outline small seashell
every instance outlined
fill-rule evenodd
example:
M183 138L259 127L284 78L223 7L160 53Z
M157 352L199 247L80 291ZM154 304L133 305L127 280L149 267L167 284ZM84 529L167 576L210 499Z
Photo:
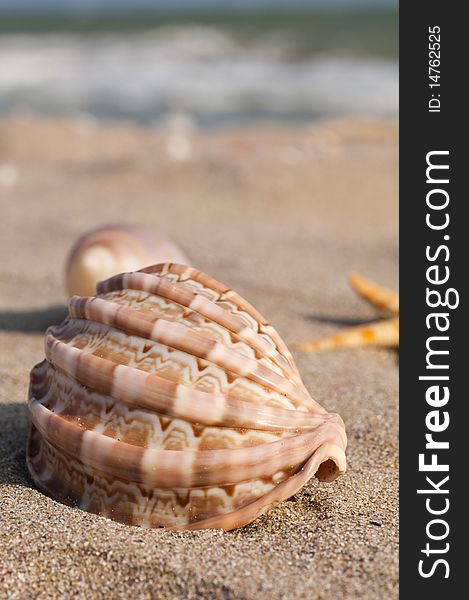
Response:
M342 418L323 409L307 392L291 354L274 328L241 296L209 276L193 268L169 263L115 276L99 283L97 297L71 297L68 317L61 325L47 329L45 341L46 359L32 369L29 396L31 423L27 452L27 464L33 480L40 489L61 502L122 522L147 527L230 529L244 525L297 492L314 474L320 481L331 481L346 470L346 437Z
M73 295L95 295L97 282L125 271L133 271L150 264L173 262L186 264L190 262L181 249L169 238L160 232L143 226L123 223L106 225L91 231L80 238L74 245L69 254L66 265L66 287L69 298Z

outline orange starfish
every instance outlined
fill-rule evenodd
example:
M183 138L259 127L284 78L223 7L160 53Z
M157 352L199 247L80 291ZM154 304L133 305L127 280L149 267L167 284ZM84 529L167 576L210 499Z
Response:
M316 341L296 344L297 349L303 351L311 351L331 349L342 347L361 347L366 346L393 347L399 347L399 297L397 293L380 286L358 274L352 273L349 277L349 282L353 289L366 300L382 311L386 311L391 317L382 320L348 328Z

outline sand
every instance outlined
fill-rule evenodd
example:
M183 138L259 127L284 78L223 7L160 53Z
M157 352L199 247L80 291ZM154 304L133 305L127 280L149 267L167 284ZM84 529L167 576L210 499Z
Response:
M176 134L126 125L100 125L85 119L53 121L24 115L0 121L0 432L0 598L237 598L302 599L397 598L398 573L398 510L397 429L398 355L394 350L343 350L295 356L308 389L321 404L343 416L349 438L347 474L329 485L312 481L297 495L243 529L231 532L209 531L186 533L131 528L57 503L35 490L25 467L26 403L29 369L43 357L43 330L64 317L63 265L67 251L76 238L90 228L109 221L130 220L160 227L178 241L197 267L217 277L244 295L275 325L287 343L312 339L348 325L377 317L375 310L354 295L345 281L349 271L356 270L391 288L397 287L397 126L395 122L345 119L295 127L273 125L198 133L181 145Z

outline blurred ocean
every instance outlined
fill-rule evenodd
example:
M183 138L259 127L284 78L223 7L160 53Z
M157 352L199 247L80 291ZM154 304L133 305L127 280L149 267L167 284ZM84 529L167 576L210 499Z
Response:
M26 12L0 18L0 115L21 109L50 114L89 114L102 119L128 119L143 122L157 122L174 113L187 113L203 126L267 119L301 120L333 115L352 114L394 116L398 112L397 13L391 9L374 10L369 8L347 10L303 9L294 10L218 12L206 11L195 13L115 12L71 15L46 12L34 18Z

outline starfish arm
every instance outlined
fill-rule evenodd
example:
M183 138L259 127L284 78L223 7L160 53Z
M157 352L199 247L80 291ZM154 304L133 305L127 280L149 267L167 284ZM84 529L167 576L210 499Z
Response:
M314 351L332 349L343 347L362 347L366 346L395 347L399 347L399 318L392 318L342 330L337 333L313 342L302 343L298 343L292 346L301 351Z
M349 277L349 282L352 287L359 295L379 309L388 311L394 315L399 315L399 296L398 294L375 283L356 273L351 273Z

